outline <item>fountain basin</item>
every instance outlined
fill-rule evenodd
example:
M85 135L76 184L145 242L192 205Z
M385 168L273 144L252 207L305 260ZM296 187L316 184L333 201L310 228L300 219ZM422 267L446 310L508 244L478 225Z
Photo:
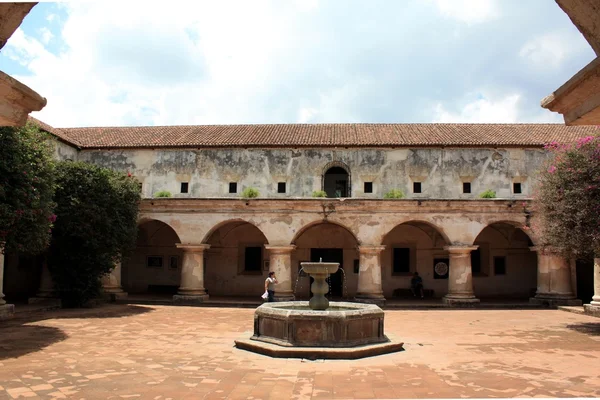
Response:
M313 310L309 308L309 302L296 302L287 302L265 303L256 309L254 319L254 334L250 339L284 346L307 347L322 347L339 348L381 343L389 341L384 332L384 312L378 306L370 304L339 302L332 302L327 310Z

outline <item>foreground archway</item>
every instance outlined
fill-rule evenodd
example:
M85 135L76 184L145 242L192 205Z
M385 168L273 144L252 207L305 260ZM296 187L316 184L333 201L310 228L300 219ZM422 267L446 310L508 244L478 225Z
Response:
M332 297L355 296L358 279L358 264L359 256L357 248L359 244L354 234L344 227L335 223L326 222L314 223L301 230L292 243L295 247L295 251L292 257L292 280L299 283L295 295L300 298L310 298L309 278L303 275L298 278L301 262L309 261L338 262L340 266L338 272L330 277L330 291L327 295ZM344 274L346 278L346 284L344 289Z
M222 223L214 229L205 242L209 247L204 253L205 286L209 295L232 296L249 296L256 297L261 295L264 290L264 282L269 271L269 256L265 248L268 242L261 230L249 222L238 220Z
M448 292L448 271L441 271L439 267L436 272L435 266L441 263L449 266L449 259L448 254L444 247L450 244L441 230L431 224L420 221L409 221L398 225L391 230L383 237L382 244L385 248L381 255L383 292L385 297L413 297L410 288L410 283L413 273L417 271L424 281L425 294L428 296L441 297Z
M531 249L534 244L529 236L520 228L509 222L497 222L485 227L476 238L473 244L478 247L470 253L473 282L473 287L476 297L484 299L527 299L535 295L537 283L537 253Z
M156 220L149 220L139 224L136 247L131 256L123 262L122 267L121 278L123 289L129 293L175 294L180 284L183 251L175 245L181 241L176 232L166 223Z

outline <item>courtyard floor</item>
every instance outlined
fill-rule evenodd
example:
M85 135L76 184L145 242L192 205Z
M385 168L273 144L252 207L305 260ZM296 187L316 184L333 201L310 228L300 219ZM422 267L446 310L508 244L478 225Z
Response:
M355 399L380 398L539 397L600 397L600 319L556 310L386 310L386 332L405 342L405 352L352 361L313 361L293 359L273 359L233 348L234 339L250 336L253 322L253 309L124 305L105 305L96 309L51 311L19 315L12 320L0 321L0 398L40 397L45 398L102 399L138 398L143 399L281 399L326 398Z

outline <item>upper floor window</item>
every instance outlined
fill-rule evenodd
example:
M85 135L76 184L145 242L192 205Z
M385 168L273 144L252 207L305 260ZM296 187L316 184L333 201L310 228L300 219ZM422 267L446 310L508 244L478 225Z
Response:
M187 182L181 182L181 186L180 191L182 193L188 193L189 185L189 183Z
M327 197L334 198L341 198L348 197L349 191L349 175L347 171L341 167L335 166L330 168L325 172L324 177L324 191L327 193Z
M514 184L513 182L513 193L516 194L521 194L522 192L522 184L520 183L515 182Z
M467 194L471 193L471 182L463 182L463 193Z
M229 185L229 193L237 193L237 182L230 182Z
M279 182L277 188L277 192L280 193L286 193L286 182Z
M364 193L373 193L373 183L371 182L364 182Z
M421 182L413 182L413 193L421 193L422 191Z

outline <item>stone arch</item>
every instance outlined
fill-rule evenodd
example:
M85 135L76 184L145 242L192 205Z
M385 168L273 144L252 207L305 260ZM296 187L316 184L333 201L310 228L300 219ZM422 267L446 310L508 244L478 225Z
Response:
M323 224L331 224L336 225L342 228L352 235L356 241L358 245L361 245L361 242L358 237L349 227L342 223L336 221L326 220L321 219L321 220L314 221L304 225L304 226L297 231L290 243L290 244L295 245L297 239L305 232L309 229L315 226Z
M204 236L201 242L203 244L207 244L212 235L217 231L227 225L232 224L238 225L249 224L253 226L260 231L267 241L266 244L269 244L268 238L261 228L252 222L241 218L233 218L235 219L230 219L222 221L214 225Z
M343 197L351 197L352 191L352 184L351 186L352 179L351 170L348 165L341 161L334 161L327 163L324 167L322 171L322 181L321 187L323 191L326 191L326 176L329 170L336 168L340 168L345 171L347 175L347 179L346 196L340 196Z
M163 218L152 216L143 216L138 219L137 223L138 227L138 228L143 225L153 221L157 221L162 223L164 224L174 231L177 236L178 240L181 240L182 235L181 234L178 224L174 223L168 219L167 218Z
M381 235L381 243L383 244L389 234L395 229L402 225L409 225L414 226L420 230L424 231L423 227L419 227L419 225L424 225L429 227L433 229L446 243L447 246L453 243L443 228L431 222L427 221L423 219L411 219L409 220L405 220L397 223Z
M181 241L178 233L171 224L164 220L148 217L138 219L138 233L136 241L136 248L130 257L123 261L121 273L122 285L126 292L133 293L150 293L175 294L180 282L183 251L175 246Z
M473 243L476 241L483 231L489 227L495 228L492 225L500 225L502 224L509 225L519 230L525 234L531 242L531 246L535 246L538 241L529 227L525 227L521 221L517 221L504 219L500 219L498 220L491 220L486 224L482 226L478 233L474 236Z

